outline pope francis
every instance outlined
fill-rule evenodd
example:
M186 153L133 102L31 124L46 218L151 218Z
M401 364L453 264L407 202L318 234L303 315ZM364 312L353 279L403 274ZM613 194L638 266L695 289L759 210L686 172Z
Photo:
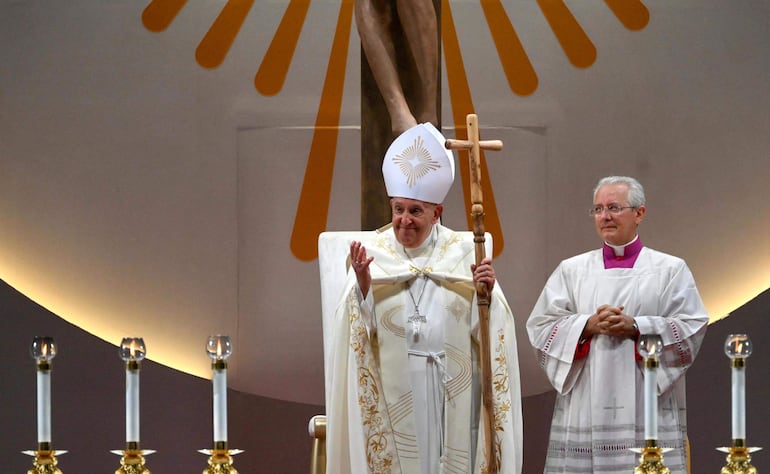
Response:
M442 203L455 178L454 156L444 148L444 137L428 122L411 128L394 140L383 161L383 173L391 204L392 222L381 230L361 233L360 240L350 240L348 260L336 262L347 267L345 285L336 307L326 353L332 360L327 360L327 473L483 473L490 461L484 458L485 435L478 429L481 416L478 319L474 284L482 281L491 289L490 318L490 352L493 380L495 450L500 473L520 473L522 464L522 423L518 360L513 318L488 257L475 266L473 240L441 225Z

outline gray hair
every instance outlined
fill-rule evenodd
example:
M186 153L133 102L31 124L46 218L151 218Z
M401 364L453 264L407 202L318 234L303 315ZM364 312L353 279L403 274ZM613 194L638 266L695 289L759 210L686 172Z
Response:
M599 180L599 181L594 189L593 197L595 198L600 188L606 185L615 184L625 184L628 188L628 195L629 205L637 208L644 205L646 201L643 187L635 178L624 176L608 176Z

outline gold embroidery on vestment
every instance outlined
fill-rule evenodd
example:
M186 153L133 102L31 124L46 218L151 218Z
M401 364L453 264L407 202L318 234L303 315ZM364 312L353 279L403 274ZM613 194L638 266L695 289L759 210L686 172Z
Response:
M455 320L459 323L463 317L468 314L469 310L469 305L467 301L463 299L456 295L452 302L446 309L448 313L454 316Z
M495 364L492 383L495 413L495 431L504 431L503 423L508 420L508 416L511 406L511 401L509 395L509 375L507 369L507 352L505 342L505 336L502 330L498 330L498 343L495 350L496 354L494 359ZM500 451L501 447L498 436L495 436L495 442L498 447L496 450L497 455L501 457Z
M357 305L357 296L352 292L348 301L351 340L349 345L355 354L358 380L358 402L361 414L366 445L367 461L370 471L386 474L391 472L392 464L392 456L389 452L394 448L389 443L389 434L386 429L384 419L380 411L382 400L376 377L376 368L369 366L373 359L373 355L368 353L367 348L368 336Z

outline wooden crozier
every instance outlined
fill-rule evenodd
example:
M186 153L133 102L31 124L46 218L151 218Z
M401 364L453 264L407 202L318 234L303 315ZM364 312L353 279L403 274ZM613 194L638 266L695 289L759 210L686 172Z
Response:
M502 140L479 140L478 119L475 114L467 114L466 119L468 140L447 139L445 144L446 148L452 150L465 150L469 151L470 169L470 177L471 213L473 220L473 226L475 253L475 261L477 266L485 257L485 237L483 199L481 184L480 150L501 150L503 145ZM480 349L482 380L483 427L485 435L485 453L488 464L488 473L493 474L498 474L500 460L496 451L495 419L492 392L492 379L490 349L489 313L490 297L489 289L485 283L476 284L478 311L479 309Z

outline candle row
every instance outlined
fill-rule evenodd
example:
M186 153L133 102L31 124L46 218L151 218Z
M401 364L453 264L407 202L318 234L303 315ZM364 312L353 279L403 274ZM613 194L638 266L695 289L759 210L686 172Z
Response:
M752 354L752 345L749 337L745 334L731 334L726 338L724 349L726 354L731 360L731 405L732 437L735 443L737 439L742 443L746 437L745 381L746 383L745 360ZM658 435L657 376L660 355L663 349L662 336L655 334L645 334L640 337L638 346L640 355L645 359L644 402L645 440L657 440Z
M213 428L214 446L224 449L227 443L227 360L232 353L232 345L230 336L214 335L208 338L206 345L206 352L212 360L213 402ZM38 442L42 450L50 449L51 436L51 361L57 354L57 345L53 338L48 336L35 336L31 346L31 353L37 364L37 424ZM129 449L139 450L140 435L139 406L139 379L140 365L147 353L143 339L139 337L127 337L122 340L119 350L119 355L126 365L126 443Z
M214 446L225 450L227 443L227 359L233 352L230 336L216 335L208 337L206 351L212 361L213 405L213 430ZM732 440L745 440L746 435L745 422L745 359L752 354L752 344L747 334L730 334L725 341L725 353L731 360L731 398ZM139 378L140 362L146 357L146 349L143 339L139 337L127 337L122 340L119 352L121 359L126 362L126 445L138 450L140 438L139 409ZM57 348L54 338L46 336L35 336L31 348L32 357L37 361L37 420L38 442L41 446L51 446L51 384L50 380L51 360L56 356ZM657 370L663 346L661 335L644 333L639 339L639 352L645 360L644 403L645 440L657 440Z

